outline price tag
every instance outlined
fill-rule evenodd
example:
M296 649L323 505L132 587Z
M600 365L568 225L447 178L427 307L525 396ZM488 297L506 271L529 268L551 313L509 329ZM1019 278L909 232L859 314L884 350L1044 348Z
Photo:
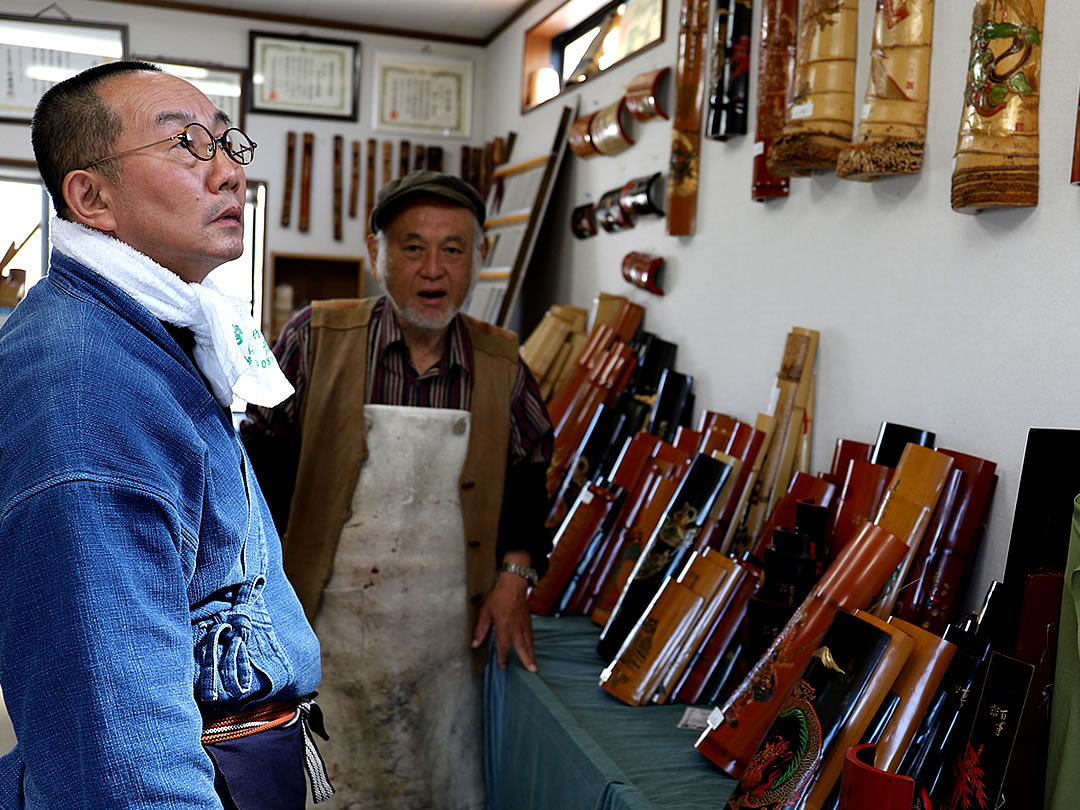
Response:
M790 116L790 120L796 120L811 117L814 111L814 107L813 102L807 102L795 105L791 107Z
M763 155L765 151L765 145L763 141L755 141L753 149L753 156Z

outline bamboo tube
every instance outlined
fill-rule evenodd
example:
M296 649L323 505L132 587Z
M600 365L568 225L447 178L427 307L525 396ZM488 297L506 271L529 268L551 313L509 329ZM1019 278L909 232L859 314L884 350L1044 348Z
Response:
M837 165L837 176L852 180L872 180L882 175L913 174L921 171L925 142L929 87L933 14L933 0L879 1L875 17L869 81L856 141L840 153Z
M782 176L797 176L815 169L835 167L840 150L850 145L853 129L854 83L858 0L800 0L795 69L782 132L766 155L769 172Z
M667 233L673 236L688 236L695 234L699 173L699 150L704 98L705 65L708 34L708 0L682 0L676 71L676 99L673 124L668 191Z
M1045 0L976 0L973 16L971 55L952 179L951 205L955 211L973 214L990 207L1032 207L1038 204L1038 165L1039 155L1038 110L1040 91L1041 33Z
M796 24L798 8L797 0L765 0L762 9L758 72L758 98L753 166L752 199L763 202L778 197L788 197L790 180L770 173L767 167L767 153L776 138L782 133L789 87L793 73L796 49Z

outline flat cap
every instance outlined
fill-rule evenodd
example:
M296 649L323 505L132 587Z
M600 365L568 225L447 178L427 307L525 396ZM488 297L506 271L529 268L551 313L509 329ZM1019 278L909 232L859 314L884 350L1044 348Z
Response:
M477 220L482 226L486 218L486 206L478 192L470 185L457 177L430 170L416 170L385 184L378 193L370 218L371 232L383 231L393 213L408 199L415 196L433 196L441 198L471 210Z

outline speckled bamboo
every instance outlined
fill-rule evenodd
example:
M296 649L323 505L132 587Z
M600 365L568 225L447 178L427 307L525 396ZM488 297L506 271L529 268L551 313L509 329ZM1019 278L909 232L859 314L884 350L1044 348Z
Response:
M780 176L803 175L811 170L835 167L839 151L850 144L853 132L854 83L858 7L857 0L799 0L796 60L792 85L782 133L768 150L767 159L768 171Z
M925 143L930 71L933 16L933 0L877 0L868 86L855 143L841 151L837 165L837 175L852 180L872 180L882 175L915 174L921 170Z
M1038 204L1038 162L1039 154L1038 113L1044 0L976 0L974 7L969 67L952 180L951 204L954 210L964 213L974 213L990 207L1032 207Z

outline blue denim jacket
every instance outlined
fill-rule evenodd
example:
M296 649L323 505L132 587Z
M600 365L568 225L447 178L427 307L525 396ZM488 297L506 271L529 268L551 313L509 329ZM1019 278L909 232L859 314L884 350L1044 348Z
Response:
M320 678L319 645L282 570L280 544L257 482L231 423L180 346L146 309L96 274L54 250L49 275L34 287L0 331L0 683L20 743L0 761L0 808L219 808L212 763L199 743L204 718L229 713L254 702L300 696L314 690Z

